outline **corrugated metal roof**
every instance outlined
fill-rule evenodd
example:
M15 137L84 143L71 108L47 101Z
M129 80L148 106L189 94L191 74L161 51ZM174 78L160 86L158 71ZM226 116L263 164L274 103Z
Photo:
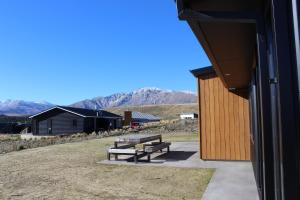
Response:
M106 117L119 118L122 117L113 113L108 112L103 110L96 110L80 108L71 107L63 106L59 106L57 107L63 108L70 111L80 114L84 116L91 117Z
M138 120L153 121L158 121L162 119L160 117L145 113L137 112L132 112L132 117L134 120Z

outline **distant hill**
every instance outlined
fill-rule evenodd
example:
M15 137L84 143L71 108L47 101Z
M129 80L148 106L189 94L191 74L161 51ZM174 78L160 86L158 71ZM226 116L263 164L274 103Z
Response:
M0 101L0 115L15 116L27 115L31 115L47 109L53 106L53 104L46 102L37 102L18 100L8 100L4 101Z
M0 115L0 123L25 123L30 121L28 117L29 116L10 116Z
M152 114L152 115L159 116L163 119L177 119L179 118L179 114L187 112L191 112L198 113L198 107L196 103L192 103L194 104L175 104L169 105L171 104L163 105L155 105L135 106L128 106L122 107L105 109L116 114L122 115L123 117L124 111L128 110Z
M71 106L82 108L95 109L100 109L116 107L129 106L149 105L172 104L176 104L197 103L197 97L195 93L183 91L177 91L165 90L157 88L142 88L132 92L126 93L119 93L115 94L105 97L98 97L91 99L89 99L72 104Z

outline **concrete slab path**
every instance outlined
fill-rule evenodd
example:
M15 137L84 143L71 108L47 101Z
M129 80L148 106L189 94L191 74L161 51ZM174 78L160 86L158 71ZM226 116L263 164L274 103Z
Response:
M173 142L170 149L172 151L168 154L155 153L152 157L151 163L145 162L139 162L137 165L132 162L127 162L128 156L120 156L121 161L110 160L112 161L105 160L98 163L103 164L120 164L142 166L161 166L176 167L199 168L214 168L216 170L201 200L259 200L257 192L252 166L250 162L242 161L205 161L199 159L198 142ZM147 161L146 158L141 160Z

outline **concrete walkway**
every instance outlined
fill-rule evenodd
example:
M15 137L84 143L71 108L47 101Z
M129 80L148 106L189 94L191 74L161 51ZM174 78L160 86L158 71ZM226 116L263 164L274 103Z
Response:
M212 168L217 169L213 176L201 200L254 200L258 199L258 196L252 167L250 162L224 161L204 161L199 159L198 144L197 142L173 142L170 150L172 151L168 154L161 154L157 153L152 156L153 158L150 163L146 162L139 162L137 165L132 162L128 162L125 160L129 157L124 156L120 156L120 159L125 159L122 161L111 161L105 160L98 163L105 164L121 164L143 166L161 166L176 167L199 168Z

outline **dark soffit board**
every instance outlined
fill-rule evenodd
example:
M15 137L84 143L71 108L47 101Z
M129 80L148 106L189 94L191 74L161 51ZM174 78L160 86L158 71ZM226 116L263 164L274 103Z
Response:
M248 23L237 21L229 21L215 20L209 17L204 20L200 20L194 17L185 16L188 23L200 43L207 54L217 74L221 78L226 88L247 88L251 79L251 70L253 66L253 62L255 57L256 39L256 27L255 23ZM248 11L257 11L260 7L261 1L247 0L230 0L226 1L218 0L205 0L197 1L182 1L182 5L177 5L179 14L180 16L180 11L187 9L190 11L195 11L199 13L203 12L212 11L217 14L219 13L236 13L240 14L243 12L248 13Z
M254 10L258 11L262 8L263 2L263 0L184 0L183 2L188 6L198 11L236 11L240 12L249 11L254 11Z
M212 66L207 66L209 67L205 67L196 69L189 71L197 78L202 78L202 77L204 78L208 76L217 76L215 71Z

